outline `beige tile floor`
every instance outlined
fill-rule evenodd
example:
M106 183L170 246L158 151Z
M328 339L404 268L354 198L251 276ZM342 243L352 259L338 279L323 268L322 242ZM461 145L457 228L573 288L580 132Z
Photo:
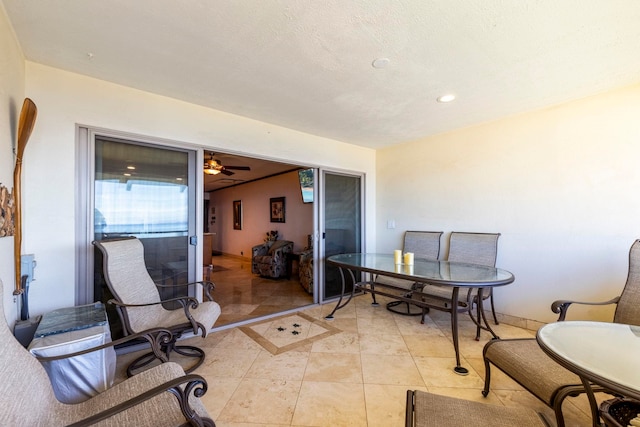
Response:
M261 277L251 273L251 265L249 259L225 256L213 256L212 261L215 267L209 278L217 285L213 297L221 305L222 313L215 326L227 325L250 319L257 319L264 316L313 304L313 297L302 288L297 277L297 270L294 270L290 279L282 278L277 280Z
M486 399L481 394L484 375L482 348L491 336L484 332L479 342L474 341L475 329L467 318L460 322L462 363L471 372L466 376L458 376L451 370L455 364L448 314L432 311L424 324L420 324L418 318L401 316L387 311L383 304L372 308L370 296L357 297L346 307L338 311L331 324L341 332L274 356L238 328L234 327L212 333L206 339L192 338L188 339L208 352L205 363L194 372L206 378L210 388L202 400L218 427L295 426L402 426L404 422L405 394L407 389L415 389L498 405L529 407L542 411L553 421L553 412L499 371L492 370L492 390ZM567 426L591 426L588 404L584 396L565 400L564 409ZM502 337L532 337L534 332L500 323L494 330ZM302 313L321 322L331 310L333 304L305 308ZM133 353L117 357L120 376Z

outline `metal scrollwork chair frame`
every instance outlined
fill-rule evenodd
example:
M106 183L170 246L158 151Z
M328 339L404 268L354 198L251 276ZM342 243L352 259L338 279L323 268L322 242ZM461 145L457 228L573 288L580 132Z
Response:
M210 292L215 287L212 282L206 281L170 286L155 284L147 272L144 262L144 249L142 243L135 237L97 241L93 243L103 253L103 270L106 283L115 298L108 302L116 306L126 335L138 333L156 328L162 328L170 331L171 337L160 340L157 336L151 339L160 343L160 351L151 351L134 360L127 369L127 373L130 377L157 359L163 362L169 361L172 352L198 360L184 372L190 373L203 363L206 353L196 346L178 345L178 341L185 332L191 332L195 335L199 334L204 338L221 313L220 307L213 299ZM200 302L195 298L186 296L161 300L158 288L175 288L201 284L209 301ZM176 303L180 307L172 311L165 308L166 303Z
M209 416L200 399L207 390L206 380L198 375L187 375L179 365L171 362L161 364L123 381L80 403L66 404L57 400L49 376L41 363L79 356L137 339L147 340L152 347L157 347L172 334L163 328L132 335L103 345L77 352L54 357L36 358L15 339L5 320L4 306L0 303L0 339L3 343L0 349L0 425L58 425L85 426L99 422L106 426L121 426L125 425L154 426L185 425L215 427L215 423ZM0 302L2 299L2 281L0 281Z
M555 362L540 348L535 339L521 338L523 339L499 339L490 341L484 346L483 354L485 365L485 385L482 394L487 397L490 388L491 374L490 365L494 365L555 411L557 427L565 427L562 406L564 399L569 396L575 396L587 392L579 377ZM567 300L559 300L552 303L551 310L559 315L558 321L565 320L569 307L575 304L588 305L616 305L613 322L640 326L640 240L635 240L629 251L629 268L626 282L621 295L604 302L583 302ZM597 392L606 390L593 384L592 389Z

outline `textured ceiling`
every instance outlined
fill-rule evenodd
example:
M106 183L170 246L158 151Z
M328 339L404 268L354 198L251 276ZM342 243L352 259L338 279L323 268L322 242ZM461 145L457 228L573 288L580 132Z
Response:
M640 82L640 2L636 0L290 0L134 0L64 0L48 1L2 0L27 60L86 75L324 137L375 148L396 144ZM436 97L449 92L457 94L457 100L449 104L436 103ZM391 61L383 70L372 67L372 60L383 57Z

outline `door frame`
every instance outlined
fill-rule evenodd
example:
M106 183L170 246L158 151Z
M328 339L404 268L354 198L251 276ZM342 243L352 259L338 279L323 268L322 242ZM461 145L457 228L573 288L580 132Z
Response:
M321 181L317 192L319 201L317 208L318 221L316 231L318 246L318 255L314 259L314 263L319 267L314 269L315 278L319 281L316 287L319 297L318 303L325 304L337 300L340 296L325 297L325 273L326 259L325 248L326 240L322 237L326 234L325 213L324 205L326 193L325 178L326 174L340 175L357 178L360 178L360 244L361 252L366 252L366 174L362 172L347 171L338 169L324 168L318 168L318 177L315 181Z
M202 268L196 268L202 265L202 255L203 229L197 225L203 224L203 198L197 196L203 193L203 179L198 173L198 166L204 163L204 150L199 146L175 141L77 124L76 129L75 162L76 166L75 182L76 186L75 205L75 251L76 255L75 294L75 305L89 304L94 302L94 252L92 243L94 224L93 210L94 198L93 186L95 173L94 163L95 153L95 136L118 139L144 145L149 145L193 152L195 156L193 171L189 170L189 178L193 185L189 184L189 191L194 193L194 216L189 217L189 228L195 232L191 235L196 235L196 245L188 245L190 263L188 279L190 282L202 280ZM202 290L197 288L197 294L193 296L202 301ZM195 220L195 224L190 223Z

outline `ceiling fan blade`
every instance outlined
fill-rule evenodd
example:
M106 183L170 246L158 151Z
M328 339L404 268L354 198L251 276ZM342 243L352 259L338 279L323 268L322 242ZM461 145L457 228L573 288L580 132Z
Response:
M226 170L226 166L225 169L221 170L220 172L225 175L230 176L230 175L234 175L234 172L233 172Z
M245 170L247 171L251 170L250 167L246 166L226 166L225 164L224 168L227 169L241 170Z

